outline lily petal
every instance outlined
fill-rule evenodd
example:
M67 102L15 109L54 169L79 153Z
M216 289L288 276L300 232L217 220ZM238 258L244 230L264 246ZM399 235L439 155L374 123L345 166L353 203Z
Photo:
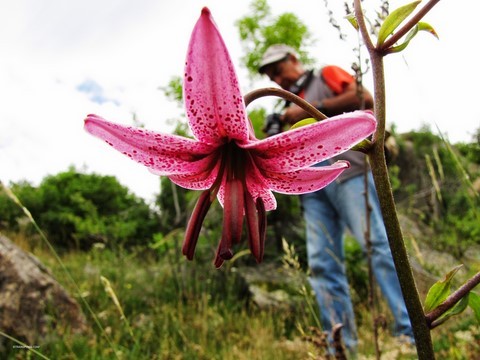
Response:
M276 199L272 192L268 187L264 177L253 163L251 159L249 158L246 163L245 167L246 179L246 186L249 192L254 200L262 199L262 203L266 211L268 211L276 209L277 205ZM220 187L217 197L222 207L224 206L225 190L225 178Z
M188 258L186 259L192 260L194 255L196 245L204 219L212 203L212 200L210 196L210 191L204 191L200 196L196 204L192 214L186 228L185 237L184 243L182 247L182 253Z
M261 262L263 258L264 247L263 246L265 235L265 230L266 226L265 219L265 212L263 206L262 208L263 203L259 197L259 204L254 202L252 196L246 190L244 194L245 198L244 205L245 203L245 210L246 224L249 241L249 245L251 252L256 259L257 263Z
M227 138L234 139L244 143L249 135L243 98L240 91L238 81L229 53L208 9L204 8L201 15L192 32L188 50L185 70L184 91L185 106L189 121L190 127L194 135L199 141L211 144L220 144Z
M259 169L275 172L288 172L307 167L344 152L357 143L371 134L376 129L376 121L372 113L367 111L356 111L337 116L309 125L291 130L259 141L251 141L245 144L239 144L240 147L251 150L255 162Z
M277 206L277 203L275 197L272 192L269 188L266 181L264 177L252 160L247 162L246 171L246 186L252 197L252 198L257 200L261 198L263 206L266 211L275 210Z
M275 173L266 171L264 179L269 187L275 192L287 194L304 194L322 189L336 179L345 169L349 168L349 163L346 161L338 161L330 166L312 167L295 171L282 173Z
M230 259L233 255L231 248L233 244L239 243L241 238L244 213L244 191L242 182L238 179L234 179L226 182L226 194L224 206L223 231L222 239L221 243L222 247L219 255L225 260Z
M186 174L172 175L168 176L171 181L180 186L187 189L194 190L202 190L209 189L213 184L217 178L220 166L220 162L217 161L213 169L208 169L203 172L191 174Z
M198 174L206 171L214 166L214 156L210 156L215 149L213 146L190 139L178 136L158 133L140 128L136 128L128 126L112 123L96 115L88 115L85 121L85 130L91 134L103 140L120 152L134 160L146 166L159 175L186 174Z

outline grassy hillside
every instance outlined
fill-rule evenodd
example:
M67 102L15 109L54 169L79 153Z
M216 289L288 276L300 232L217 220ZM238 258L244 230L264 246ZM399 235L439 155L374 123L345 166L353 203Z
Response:
M42 340L37 355L13 346L15 342L0 335L0 354L7 359L41 358L64 359L325 359L324 338L318 327L318 317L315 300L308 285L301 212L295 198L279 198L280 210L269 215L270 228L265 264L256 265L245 250L239 248L235 259L216 270L211 262L215 252L220 212L214 208L207 218L194 262L188 262L180 254L183 227L171 219L184 218L192 202L191 195L180 191L176 200L184 211L173 213L171 191L159 199L162 228L141 236L125 230L119 225L136 213L135 228L141 230L146 207L136 199L131 199L121 213L114 209L102 218L101 201L94 201L96 195L83 191L77 176L67 173L48 181L48 191L26 186L22 202L31 201L32 210L38 208L38 219L47 213L36 193L47 194L48 224L62 225L53 221L59 212L65 222L69 204L74 204L79 215L69 222L70 233L64 231L55 245L61 264L38 233L1 198L0 230L22 248L35 254L81 305L92 330L84 335L59 336L52 326L50 338ZM460 263L465 265L456 279L454 287L480 270L480 242L478 185L480 157L477 144L460 144L453 148L441 139L427 132L398 135L399 154L389 167L406 242L420 292L424 296L431 285ZM409 348L400 346L390 335L392 319L380 296L373 312L368 303L368 282L367 267L362 253L356 242L347 238L346 254L360 338L360 359L375 359L373 322L378 329L382 359L416 359ZM437 359L475 359L480 353L480 330L471 310L432 330ZM52 180L75 178L74 196L63 190L61 208L51 203L56 197ZM155 223L156 212L146 217L149 224ZM85 238L89 246L78 246L78 241ZM281 247L282 236L289 246ZM53 308L51 316L61 316ZM70 281L65 268L76 283ZM88 218L86 214L94 214L96 218Z
M294 301L289 301L289 291L282 292L288 295L274 305L260 308L250 293L243 277L239 275L244 267L257 268L240 261L216 270L206 257L191 263L180 258L174 247L160 254L150 249L115 252L99 246L87 252L74 251L62 254L61 259L81 290L79 295L52 254L39 245L34 253L52 270L57 279L80 301L93 331L84 335L57 337L53 328L51 338L41 343L39 351L50 359L299 359L317 359L323 356L322 338L315 328L317 323L312 294L297 287ZM480 333L472 315L468 313L447 323L433 333L438 359L472 359L480 350L478 343ZM360 349L365 359L374 359L373 333L371 325L371 314L365 298L360 298L354 287L357 316L360 329ZM416 359L407 349L401 349L389 335L390 316L384 304L380 302L378 319L383 320L379 330L381 348L387 359ZM11 341L3 342L3 350L8 359L26 358L25 350L13 349ZM101 277L107 279L125 314L124 318L102 281ZM262 285L270 294L286 289L265 280ZM290 266L292 279L304 276ZM18 235L14 240L28 248L27 241ZM277 265L269 268L270 272L280 271L281 263L280 259ZM365 271L364 266L358 264L360 271ZM88 303L89 309L83 304L82 299Z

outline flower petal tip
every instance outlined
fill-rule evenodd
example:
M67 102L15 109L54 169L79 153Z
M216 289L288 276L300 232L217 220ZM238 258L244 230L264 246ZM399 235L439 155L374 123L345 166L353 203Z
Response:
M218 269L223 265L224 261L221 257L217 256L214 262L214 266Z
M103 120L104 119L99 116L95 114L88 114L84 120L84 124L85 123L88 121L92 120L101 119Z
M210 16L211 16L211 13L208 7L203 7L201 13L201 15Z

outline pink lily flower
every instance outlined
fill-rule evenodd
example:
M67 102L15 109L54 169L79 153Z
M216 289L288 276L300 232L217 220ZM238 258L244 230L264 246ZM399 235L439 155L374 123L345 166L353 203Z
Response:
M85 121L85 130L134 160L146 166L155 174L169 177L176 185L193 190L203 190L188 222L182 252L188 259L192 260L203 221L216 196L224 208L223 229L214 264L218 267L233 256L232 247L241 240L243 222L245 216L250 250L259 263L263 258L266 229L266 211L276 209L276 201L272 191L288 194L301 194L321 189L337 178L349 166L348 162L340 161L330 166L314 167L309 166L344 152L376 130L376 120L371 112L358 111L337 116L324 121L298 128L261 140L256 139L245 109L236 74L227 49L208 9L204 8L192 32L187 55L184 82L184 99L190 127L195 139L160 133L109 122L96 115L88 115Z

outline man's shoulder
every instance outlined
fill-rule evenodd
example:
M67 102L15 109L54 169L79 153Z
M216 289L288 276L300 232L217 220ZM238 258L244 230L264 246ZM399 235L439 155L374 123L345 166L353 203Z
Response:
M319 74L321 77L334 93L338 94L342 92L345 86L346 85L351 83L354 81L354 77L349 73L342 68L336 65L324 65L320 70Z
M320 68L319 74L324 78L339 79L343 81L353 81L354 79L353 75L351 74L341 67L336 65L325 65Z

